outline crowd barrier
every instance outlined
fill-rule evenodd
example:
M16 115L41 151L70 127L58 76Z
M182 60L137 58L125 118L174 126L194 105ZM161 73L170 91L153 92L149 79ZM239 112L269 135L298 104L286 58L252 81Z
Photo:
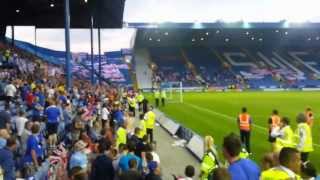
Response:
M203 138L199 135L195 133L191 130L187 128L184 127L178 123L168 117L162 112L156 109L153 111L156 113L157 117L157 121L160 125L163 128L170 134L173 136L176 136L182 139L186 140L187 143L185 147L188 151L200 161L201 160L204 153L204 149L203 151L204 145Z

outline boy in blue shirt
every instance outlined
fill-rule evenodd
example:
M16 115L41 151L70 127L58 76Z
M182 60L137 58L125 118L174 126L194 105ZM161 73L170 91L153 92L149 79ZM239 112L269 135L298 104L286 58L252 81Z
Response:
M259 180L260 174L260 169L257 165L256 163L249 159L243 159L239 157L239 155L241 151L241 142L239 136L238 136L233 133L230 134L224 138L223 145L223 154L226 159L229 163L230 164L228 168L229 173L231 174L232 180Z

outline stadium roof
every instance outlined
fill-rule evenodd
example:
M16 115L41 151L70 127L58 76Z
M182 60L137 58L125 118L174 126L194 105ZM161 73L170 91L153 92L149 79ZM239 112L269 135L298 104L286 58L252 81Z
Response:
M147 47L170 46L178 46L182 47L187 46L228 46L232 45L243 46L256 46L254 47L263 46L269 47L290 46L305 46L320 47L320 28L252 28L248 29L242 28L222 28L191 29L189 28L147 28L138 30L136 41L136 47Z
M13 25L34 26L38 28L64 28L64 0L2 0L0 7L0 26ZM94 26L104 28L118 28L122 27L122 23L125 0L70 0L70 10L71 16L70 18L71 28L90 28L90 21L91 13L94 17Z

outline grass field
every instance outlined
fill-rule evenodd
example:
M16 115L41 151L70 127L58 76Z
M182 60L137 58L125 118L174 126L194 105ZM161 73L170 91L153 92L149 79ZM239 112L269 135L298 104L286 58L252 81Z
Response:
M212 93L184 93L184 103L168 103L167 106L160 108L167 116L182 124L186 127L203 136L206 135L212 135L215 139L215 143L221 148L223 137L230 132L234 132L238 133L236 118L241 109L241 107L246 106L252 117L254 123L251 138L251 146L253 154L253 158L259 163L263 154L270 151L270 144L267 140L268 136L267 131L267 121L273 109L278 109L281 116L286 116L290 118L293 130L295 130L296 126L295 118L298 112L303 112L308 105L312 108L315 116L315 125L312 129L314 146L315 151L311 154L309 159L320 169L320 92L216 92Z

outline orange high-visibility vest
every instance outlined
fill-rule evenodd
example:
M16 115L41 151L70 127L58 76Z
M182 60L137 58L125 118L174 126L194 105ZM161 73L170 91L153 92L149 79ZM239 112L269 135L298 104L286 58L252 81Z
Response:
M239 114L239 126L240 130L246 131L250 131L250 115L247 113L241 113L243 114Z
M280 116L276 115L272 115L271 118L271 124L272 128L279 127L280 126L280 122L281 120Z

